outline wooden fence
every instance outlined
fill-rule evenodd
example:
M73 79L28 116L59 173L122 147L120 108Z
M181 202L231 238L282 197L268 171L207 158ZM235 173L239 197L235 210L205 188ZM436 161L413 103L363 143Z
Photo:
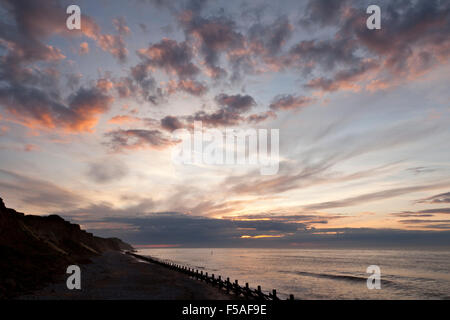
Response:
M197 280L205 282L217 288L225 293L234 295L237 299L260 300L280 300L275 289L273 289L271 293L267 294L262 292L260 284L256 289L250 289L248 282L243 286L239 285L238 280L231 282L229 278L223 279L220 275L216 277L214 274L209 275L208 272L203 273L202 271L177 264L135 254L131 252L126 252L126 254L130 255L142 260L163 266L168 268L185 274ZM291 294L288 300L294 300L294 296Z

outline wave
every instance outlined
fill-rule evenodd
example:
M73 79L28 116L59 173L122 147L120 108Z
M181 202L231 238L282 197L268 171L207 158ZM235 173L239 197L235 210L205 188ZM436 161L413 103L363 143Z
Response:
M319 278L324 278L328 279L339 280L355 282L365 282L367 281L367 277L358 276L350 275L335 274L319 273L308 272L296 271L282 271L280 272L294 274ZM381 283L384 284L393 284L393 282L389 280L381 279Z

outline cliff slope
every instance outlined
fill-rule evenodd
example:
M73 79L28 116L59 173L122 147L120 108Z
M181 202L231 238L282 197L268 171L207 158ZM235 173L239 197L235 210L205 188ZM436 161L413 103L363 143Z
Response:
M27 215L5 207L2 199L0 199L0 298L12 298L19 294L29 292L53 280L59 275L65 272L68 265L75 264L88 263L92 257L100 255L107 251L134 250L131 246L116 238L101 238L82 230L79 225L71 223L56 215L44 216Z

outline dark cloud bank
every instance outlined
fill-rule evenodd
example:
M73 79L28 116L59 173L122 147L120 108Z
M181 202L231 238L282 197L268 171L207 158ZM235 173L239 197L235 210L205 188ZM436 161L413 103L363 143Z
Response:
M317 229L309 225L312 223L319 224L326 224L327 220L315 215L304 215L273 217L267 220L246 220L218 219L195 216L172 212L150 213L143 217L113 217L105 218L99 221L90 221L85 225L89 231L89 223L102 223L104 227L95 227L92 231L101 236L115 236L135 245L171 245L185 247L252 247L281 248L408 248L433 247L450 247L450 231L414 231L390 229L350 228L331 228ZM251 238L240 238L244 236L254 237L262 235L281 236L283 237ZM120 228L121 224L128 228Z

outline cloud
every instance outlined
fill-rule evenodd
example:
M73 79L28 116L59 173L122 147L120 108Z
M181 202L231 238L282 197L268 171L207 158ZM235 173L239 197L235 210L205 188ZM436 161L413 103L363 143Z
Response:
M10 199L17 202L22 206L37 208L41 209L37 213L49 213L41 210L52 210L75 207L85 201L83 197L71 191L53 183L45 180L30 177L23 174L8 170L0 169L0 192L3 198Z
M167 116L162 119L161 120L161 127L170 132L174 131L175 130L180 129L184 127L184 125L178 118L171 116Z
M124 17L119 17L114 19L113 20L113 24L115 27L119 35L127 35L131 33L131 32L128 26L127 25Z
M248 111L254 106L257 105L255 101L251 96L247 95L239 95L241 94L234 95L220 94L215 97L216 102L221 106L225 107L232 112L238 112L240 113Z
M328 228L318 229L305 226L300 220L312 221L314 217L298 215L285 217L268 215L256 216L252 219L242 220L224 218L218 219L195 216L174 212L148 212L145 217L110 216L99 220L88 220L86 226L94 225L96 234L103 236L120 236L123 240L133 244L145 244L149 245L168 244L181 244L185 247L292 247L300 246L313 247L339 247L343 248L354 247L405 247L436 246L449 244L450 232L446 231L412 231L389 229L352 228ZM118 225L126 225L128 228L120 229L111 228L111 224ZM76 221L83 224L82 216ZM60 215L65 216L64 213L59 212Z
M305 224L292 220L286 220L278 219L271 220L266 217L263 219L244 220L223 219L216 219L190 215L176 212L156 212L146 213L145 217L133 216L135 211L133 208L130 212L132 217L127 216L126 212L122 217L117 215L118 212L110 212L108 216L98 221L106 223L117 223L129 225L132 231L122 230L126 234L124 238L131 239L132 243L150 244L159 243L182 243L188 246L194 244L198 244L202 246L206 243L213 243L222 245L239 242L242 235L247 234L255 236L263 233L267 235L293 233L305 230ZM69 216L73 213L58 212L64 216ZM97 232L102 235L102 228L96 228ZM78 212L87 212L86 209ZM107 233L109 228L104 228ZM82 220L82 215L78 217Z
M205 94L208 90L208 88L205 84L198 81L192 80L186 80L182 79L184 80L174 81L170 81L168 87L168 92L170 93L174 93L178 91L179 90L186 92L194 96L201 96Z
M174 145L178 142L165 135L165 134L158 130L132 129L128 130L118 130L110 131L104 135L110 140L105 144L108 146L114 151L118 152L127 150L149 148L157 150L161 150Z
M305 88L318 89L325 92L330 92L340 90L349 90L358 91L362 87L358 83L363 81L367 76L367 72L374 69L378 67L377 63L369 60L362 63L352 68L351 68L337 72L332 79L328 78L321 77L313 79L306 84Z
M323 71L332 71L339 66L351 66L359 64L361 62L361 58L355 54L356 48L354 42L350 41L346 38L337 38L339 39L313 40L303 40L291 47L289 53L284 62L288 66L293 66L302 69L308 73L313 69L316 68Z
M425 224L432 223L449 223L450 226L450 220L436 220L418 219L411 219L409 220L402 220L398 221L401 223L410 224L420 224L427 223Z
M250 123L257 124L261 122L265 121L269 119L274 119L277 117L275 112L271 111L267 111L261 113L249 115L246 119L247 122Z
M256 119L255 116L247 118L243 115L256 105L256 103L252 96L238 94L236 95L220 94L215 97L215 100L219 107L218 110L211 112L199 111L189 116L185 117L188 122L198 121L202 121L203 125L212 127L231 126L235 126L247 120L251 121Z
M203 111L196 112L193 116L188 117L188 120L193 121L200 121L206 126L216 127L227 126L235 126L241 123L245 119L240 114L236 112L232 112L226 109L220 109L220 110L210 113Z
M112 21L119 35L102 34L100 28L91 17L83 14L83 28L80 30L68 30L64 22L67 17L65 8L57 1L41 1L39 4L32 0L15 1L11 0L6 0L1 3L7 11L9 16L14 23L12 24L2 23L0 30L0 38L6 40L10 45L11 53L10 58L16 63L28 62L42 60L46 60L59 54L56 48L44 44L42 40L54 34L59 34L66 37L79 36L85 36L96 41L99 46L104 50L109 52L121 61L124 61L127 53L123 37L130 32L123 18L117 18ZM21 54L15 58L13 52L16 54L20 52Z
M369 90L387 89L403 82L413 80L448 60L450 53L450 40L445 36L450 30L450 4L437 0L428 1L421 0L419 1L406 1L399 5L392 5L386 2L382 4L383 12L383 25L379 32L373 32L364 27L367 16L358 1L346 1L331 19L327 18L337 29L334 39L326 40L332 47L340 42L345 43L344 50L349 54L341 55L332 54L340 61L346 62L346 68L340 70L332 77L318 77L313 81L309 83L310 87L322 88L326 91L334 91L342 88L347 89L358 85ZM317 16L327 16L320 0L315 4ZM366 57L371 61L371 65L355 52L367 51ZM347 57L343 61L338 57Z
M115 159L108 158L103 160L91 163L88 166L87 176L94 182L102 184L117 181L123 178L127 175L129 170L125 164L119 160Z
M4 87L0 88L0 102L5 109L20 123L31 128L56 129L62 129L68 132L91 132L98 121L99 116L105 112L108 111L113 98L103 93L96 88L81 88L77 91L68 97L67 102L62 101L60 98L51 96L43 90L31 87L25 87L17 84L13 87Z
M141 121L142 119L136 117L125 115L119 115L112 117L108 122L108 123L113 124L123 124L137 122Z
M391 213L391 215L393 215L404 218L409 217L432 217L435 215L431 214L423 214L412 212L411 212L405 211L407 212Z
M104 36L94 21L89 16L83 16L83 27L81 31L68 32L64 22L67 16L64 8L56 1L44 1L38 4L34 1L2 1L5 17L0 24L0 46L4 50L0 62L0 106L8 112L9 120L17 122L29 127L43 129L61 129L68 132L92 132L100 115L108 110L113 98L93 88L80 88L64 99L60 91L60 72L57 68L59 61L66 58L59 48L43 43L51 36L57 34L65 37L82 36L97 40ZM74 89L78 84L79 76L74 74L67 75L69 89ZM126 29L120 19L115 23L122 34ZM85 53L89 48L86 42L82 42L80 49Z
M104 94L95 88L90 88L86 89L82 87L75 93L69 97L69 102L70 108L77 116L77 120L70 125L71 128L78 131L91 131L98 121L98 116L108 111L113 100L113 98Z
M344 174L340 171L332 170L339 165L355 158L374 152L386 151L394 147L404 146L426 138L440 130L437 126L424 126L422 122L412 121L406 121L402 123L397 123L393 126L380 129L365 131L337 137L322 143L316 141L311 147L291 156L296 161L281 161L279 167L278 175L262 177L258 170L239 175L231 175L226 178L221 186L226 190L235 194L255 194L262 195L275 194L322 184L329 184L362 179L377 175L379 176L394 170L398 162L382 164L378 166Z
M334 201L330 201L308 205L302 207L306 210L319 210L352 206L362 203L367 203L367 202L383 200L406 194L422 191L437 189L439 189L447 186L450 182L443 182L441 183L425 185L421 185L406 187L393 188L385 190L374 192L364 194L339 200ZM429 212L423 212L426 213L431 213Z
M232 83L242 81L246 75L253 75L273 71L280 71L285 65L283 50L293 33L294 28L287 17L282 15L270 22L264 23L259 20L251 25L247 32L241 33L242 39L240 44L226 52L227 61L232 72L230 79Z
M126 49L124 41L122 37L121 36L106 34L105 35L101 35L98 40L98 43L100 47L104 50L109 52L122 63L126 61L127 53L128 55L128 50Z
M79 87L80 81L82 77L82 74L78 73L77 74L71 73L66 75L66 85L70 90L74 90Z
M195 76L199 73L199 69L192 63L193 55L192 50L186 42L179 43L174 40L165 38L158 43L150 45L148 48L138 50L138 56L142 59L144 64L148 67L160 68L170 75L173 74L177 76L181 79L191 78Z
M44 44L41 40L46 38L52 34L64 31L65 25L59 21L65 21L65 11L53 1L45 1L39 4L34 1L2 1L2 6L6 11L10 19L2 19L0 26L0 38L8 51L2 62L8 61L10 67L15 68L22 63L42 60L46 61L62 59L64 57L59 50L52 46Z
M431 167L426 167L420 166L418 167L414 167L406 169L410 172L411 172L416 175L433 172L437 170L436 169Z
M343 11L346 7L349 1L345 0L339 1L335 1L331 2L326 0L310 0L306 5L304 12L304 16L299 21L301 25L306 26L310 26L314 24L317 24L321 26L325 26L334 25L340 22L343 15Z
M67 218L78 223L82 223L99 221L103 221L109 218L117 218L125 217L132 218L151 213L155 208L155 202L150 198L146 198L144 199L140 199L137 204L120 208L118 208L107 202L93 203L89 204L85 203L82 205L74 207L68 207L60 209L54 213ZM122 200L130 200L124 195L118 198Z
M114 82L114 86L120 98L125 98L130 97L132 93L134 93L139 94L137 87L137 86L134 82L133 78L129 77L122 77ZM151 81L152 85L153 87L153 81Z
M385 165L368 169L345 174L337 172L333 172L330 170L335 164L336 159L330 158L313 164L307 165L302 168L298 165L293 165L286 162L280 163L280 170L277 176L271 177L262 177L257 171L238 176L230 176L225 179L222 186L224 189L234 194L272 195L322 184L329 184L357 180L382 174L392 169L392 165Z
M245 215L240 215L236 217L224 217L222 218L230 219L234 221L269 221L281 223L298 223L302 224L306 227L316 224L327 224L329 220L339 219L345 217L344 215L329 214L319 213L314 213L310 213L300 214L290 214L290 215L270 213L259 214Z
M89 53L89 44L86 42L82 42L80 45L79 54L82 55Z
M425 229L444 230L450 230L450 220L441 220L421 219L409 219L405 220L400 220L399 222L415 228Z
M223 68L219 66L219 58L222 52L228 52L244 46L243 42L244 38L242 34L236 31L235 22L223 16L212 16L208 18L201 17L197 12L190 10L185 10L178 15L179 22L184 31L187 38L198 43L202 55L205 63L207 74L213 79L223 78L227 73Z
M435 215L446 214L450 214L450 208L435 208L433 209L427 209L416 211L406 211L395 213L391 213L391 215L402 217L431 217Z
M418 203L430 203L434 204L438 203L450 203L450 192L446 192L448 193L444 193L432 196L432 197L422 199L415 201Z
M294 27L291 24L286 16L281 16L276 19L273 23L268 24L256 23L251 26L248 33L248 38L252 45L264 48L264 51L267 52L267 55L274 55L280 52L283 47L291 37L293 32Z
M156 81L153 77L149 72L149 66L142 62L135 66L130 69L130 76L126 77L123 77L117 85L117 89L121 97L129 97L133 94L134 97L142 97L146 101L150 102L155 105L159 104L163 96L161 89L157 85Z
M87 37L95 41L98 46L103 50L109 53L114 57L121 63L126 62L128 51L126 47L125 41L125 37L130 34L130 30L126 24L126 20L122 17L114 18L112 21L113 25L116 30L117 34L107 34L101 33L100 27L97 25L93 19L89 17L84 15L83 18L83 26L81 29L82 34Z
M371 91L388 89L404 82L413 80L448 60L450 53L450 40L443 35L450 31L450 4L437 0L404 1L401 5L393 5L387 1L379 4L382 8L382 29L375 32L364 27L367 17L363 4L358 1L340 1L331 5L326 1L308 1L304 15L299 23L312 29L325 26L333 27L335 34L331 39L319 40L304 40L293 46L286 57L278 64L300 68L307 74L323 72L328 73L334 72L332 76L317 75L306 83L305 87L328 92L340 90L358 90L363 88Z
M134 81L141 90L140 95L152 103L157 104L167 96L174 93L181 91L188 93L195 96L203 96L208 90L208 85L195 79L201 70L193 63L194 57L192 48L186 41L180 42L171 39L164 38L159 43L150 44L147 48L139 49L137 52L140 62L131 68L131 77L126 81L121 81L120 88L122 96L128 96L130 92L136 92L136 88L132 88ZM155 81L151 75L151 73L158 69L163 71L170 77L176 77L176 79L169 79L166 88L158 88Z
M313 98L302 96L295 96L287 94L283 95L277 95L272 101L269 107L273 110L277 111L280 110L292 110L301 108L311 104L314 100Z

